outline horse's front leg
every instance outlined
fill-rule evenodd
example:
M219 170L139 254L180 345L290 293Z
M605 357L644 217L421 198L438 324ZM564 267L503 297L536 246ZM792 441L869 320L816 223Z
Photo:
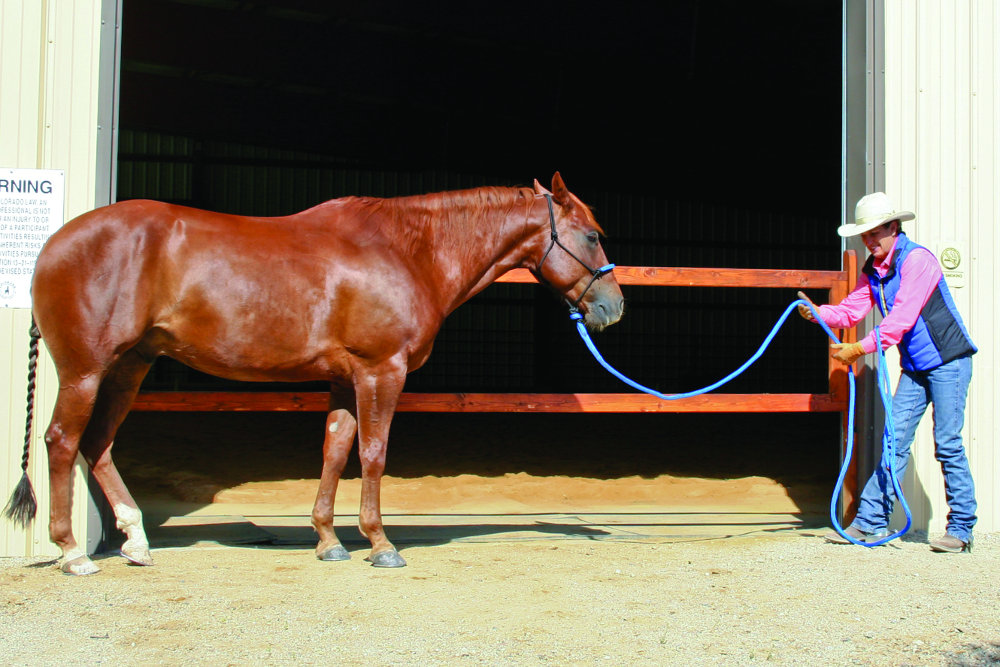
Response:
M372 551L368 559L375 567L404 567L406 563L385 535L380 506L380 486L385 467L388 435L390 426L405 379L406 369L404 361L396 361L355 375L359 437L359 453L362 470L362 486L359 519L360 530L372 543Z
M337 538L334 529L334 506L337 487L352 446L357 427L357 423L353 415L346 409L331 410L327 418L323 452L324 460L320 482L312 514L312 524L320 537L316 550L317 559L328 561L346 560L351 557Z

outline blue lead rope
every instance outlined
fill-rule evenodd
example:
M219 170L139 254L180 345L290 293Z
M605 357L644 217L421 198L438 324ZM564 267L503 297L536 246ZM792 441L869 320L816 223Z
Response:
M844 480L852 458L851 439L853 435L856 388L853 367L848 367L849 402L844 459L830 503L830 517L834 528L843 538L854 544L870 548L881 545L904 534L912 525L912 516L901 489L895 469L895 435L892 417L892 396L889 384L889 375L884 352L882 348L880 330L876 327L878 358L877 374L878 384L886 415L886 422L883 438L882 464L886 469L893 488L903 507L906 517L906 525L902 530L873 542L862 542L846 534L837 517L837 502L842 492ZM801 303L809 307L816 321L834 342L840 342L832 330L820 317L814 305L804 300L795 300L788 306L754 354L736 370L711 385L686 393L666 394L647 387L627 377L608 363L599 352L590 337L583 320L583 315L573 307L570 312L570 318L575 324L579 334L588 349L601 366L624 383L638 390L664 400L674 400L696 396L712 391L726 384L741 374L761 357L793 310Z

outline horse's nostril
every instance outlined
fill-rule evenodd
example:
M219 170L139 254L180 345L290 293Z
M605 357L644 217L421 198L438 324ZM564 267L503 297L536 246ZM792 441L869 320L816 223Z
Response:
M624 298L615 300L602 300L593 304L593 310L595 315L601 319L605 326L613 324L619 321L623 315L624 307Z
M614 323L619 321L622 317L624 313L624 297L614 302L613 308L608 308L609 323Z

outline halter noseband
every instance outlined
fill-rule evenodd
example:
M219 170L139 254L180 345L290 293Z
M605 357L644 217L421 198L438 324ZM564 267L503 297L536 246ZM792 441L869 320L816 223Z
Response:
M551 242L538 265L538 272L541 276L542 268L553 247L558 246L588 271L591 275L591 279L578 298L571 302L568 298L564 299L570 307L571 312L577 312L584 297L595 282L615 268L615 264L609 264L595 269L585 262L560 242L555 224L552 195L547 193L543 195L547 201L551 234Z

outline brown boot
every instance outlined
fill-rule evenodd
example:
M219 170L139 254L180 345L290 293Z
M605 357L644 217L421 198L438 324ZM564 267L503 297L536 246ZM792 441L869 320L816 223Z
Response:
M875 533L866 533L853 526L850 526L843 530L847 535L856 540L864 543L877 541L887 536L888 530L880 530ZM823 537L827 542L837 544L852 544L836 531L832 531L823 535Z
M932 551L939 552L954 553L971 552L973 541L971 535L968 542L962 540L949 534L945 535L930 542L930 547Z

